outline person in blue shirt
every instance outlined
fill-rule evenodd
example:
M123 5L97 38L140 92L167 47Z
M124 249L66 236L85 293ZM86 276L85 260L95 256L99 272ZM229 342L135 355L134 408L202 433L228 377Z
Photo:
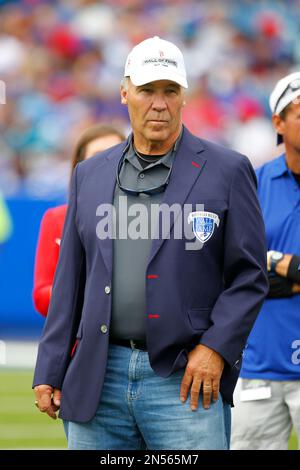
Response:
M293 425L300 437L300 245L300 71L284 77L277 83L270 97L273 124L276 131L278 144L284 142L285 153L257 169L258 193L265 221L268 249L267 256L270 288L268 297L264 303L249 337L243 356L243 364L235 393L235 408L233 412L233 423L231 449L287 449L289 436Z

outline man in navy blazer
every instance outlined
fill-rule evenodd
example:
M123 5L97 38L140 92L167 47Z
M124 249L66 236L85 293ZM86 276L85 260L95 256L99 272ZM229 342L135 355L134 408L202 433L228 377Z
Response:
M229 445L230 407L234 388L240 371L243 348L268 290L266 270L266 248L264 226L256 193L256 176L247 157L194 136L182 125L181 114L187 85L182 54L175 45L156 37L142 42L132 50L127 59L121 91L121 102L128 106L133 132L127 141L78 164L72 176L69 203L48 316L40 342L34 378L36 405L54 419L59 408L59 415L69 426L68 434L69 448L104 449L170 448L195 449L227 449ZM147 210L156 202L162 207L179 207L164 235L160 230L163 219L159 218L159 230L149 241L137 239L121 242L111 228L120 228L125 213L115 214L113 209L119 208L122 194L132 209L132 202L142 201ZM174 236L183 226L192 228L192 236ZM103 237L104 221L107 229Z

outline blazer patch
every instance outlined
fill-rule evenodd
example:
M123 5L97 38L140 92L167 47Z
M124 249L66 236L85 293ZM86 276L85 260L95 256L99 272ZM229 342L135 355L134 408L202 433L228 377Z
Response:
M191 212L188 216L188 223L193 223L192 228L194 233L196 237L200 242L204 243L210 239L214 232L215 226L219 226L220 221L218 215L214 213L210 212L202 211L197 211L195 212Z

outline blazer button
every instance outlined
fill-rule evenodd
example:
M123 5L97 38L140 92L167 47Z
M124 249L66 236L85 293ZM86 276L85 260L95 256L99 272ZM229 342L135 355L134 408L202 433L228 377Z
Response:
M110 294L111 290L109 286L105 286L105 289L104 290L106 294Z
M107 326L105 325L101 325L101 332L103 333L107 333Z

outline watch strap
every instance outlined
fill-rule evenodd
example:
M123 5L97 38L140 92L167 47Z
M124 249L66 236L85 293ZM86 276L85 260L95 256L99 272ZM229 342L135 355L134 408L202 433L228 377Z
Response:
M284 255L282 254L281 258L277 259L274 259L272 255L271 257L270 264L270 272L274 274L276 274L276 267L277 263L283 259Z

